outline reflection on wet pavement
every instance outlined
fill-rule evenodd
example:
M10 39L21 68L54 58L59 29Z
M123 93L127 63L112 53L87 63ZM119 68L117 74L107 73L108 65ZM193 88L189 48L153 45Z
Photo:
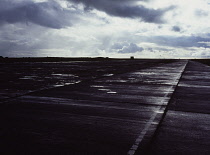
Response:
M2 100L36 91L47 89L54 87L58 87L75 84L79 83L84 80L89 80L101 77L108 77L112 76L117 73L126 72L130 70L130 66L133 66L133 69L137 68L137 64L141 64L148 63L148 60L144 60L136 62L137 61L128 61L126 65L123 60L117 61L109 61L109 63L105 63L100 61L80 61L58 62L19 62L1 63L0 74L1 77L0 81L1 85L0 92L0 101ZM154 60L154 62L150 62L149 66L153 63L160 61L161 60ZM122 70L118 70L119 66L124 68Z
M10 146L17 151L23 150L23 146L27 145L26 151L32 150L36 153L47 154L100 154L104 155L111 154L138 154L140 150L147 150L145 146L147 147L165 113L163 129L160 133L160 137L155 144L164 144L163 147L156 149L160 152L151 152L159 154L166 146L170 151L167 140L171 135L174 139L176 135L181 142L183 136L179 134L179 129L184 135L184 129L190 126L195 127L189 122L193 120L198 121L202 118L197 128L207 132L209 128L206 119L210 117L205 112L209 110L208 101L209 78L202 78L199 76L207 76L208 69L201 73L194 69L197 67L190 62L186 68L187 60L176 60L168 62L146 61L137 60L135 61L110 61L109 63L93 62L53 63L38 63L36 67L31 64L25 64L22 70L18 71L17 77L20 81L17 82L17 86L22 82L30 81L27 91L31 89L31 85L34 90L48 86L62 86L57 88L47 89L24 95L13 100L3 106L2 114L4 118L3 123L5 126L3 140L6 147ZM30 75L26 75L27 65L31 65L35 68L39 68ZM191 111L200 111L199 118L183 110L187 109ZM198 96L206 100L199 104L207 108L205 110L196 104L198 101ZM19 90L5 85L4 90L12 91ZM193 88L205 91L205 95ZM169 101L169 113L165 114ZM192 129L193 133L202 134L196 130ZM195 79L201 79L200 83L197 83ZM189 138L191 134L187 134L184 138ZM44 82L36 82L42 78ZM13 84L16 78L11 78ZM194 135L194 139L199 139L199 137ZM164 143L160 140L163 136ZM168 128L175 132L169 132ZM4 68L9 68L5 64ZM14 66L10 66L15 71ZM20 87L22 91L24 91L23 87ZM7 125L7 121L12 123ZM208 137L208 132L204 134ZM171 144L172 148L176 145ZM175 95L172 95L176 89ZM192 103L192 109L189 108ZM209 150L203 147L205 151ZM198 64L197 68L201 69ZM191 73L195 73L194 77ZM176 110L181 111L176 113Z

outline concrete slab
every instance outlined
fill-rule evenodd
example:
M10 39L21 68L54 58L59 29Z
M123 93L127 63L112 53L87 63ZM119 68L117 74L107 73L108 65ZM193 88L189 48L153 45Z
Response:
M173 111L169 110L159 131L158 134L146 153L144 154L152 154L150 155L159 154L163 155L174 154L190 154L194 155L201 154L210 154L210 143L209 139L210 135L210 121L209 123L210 115L208 114L194 113L178 111Z
M164 111L178 82L181 75L185 68L187 61L182 60L163 63L139 61L135 62L119 62L124 66L123 70L119 71L119 63L113 62L106 66L101 65L84 63L84 68L76 73L82 81L76 84L63 86L25 94L1 104L0 115L0 120L2 125L0 129L0 143L2 147L1 154L59 154L117 154L121 155L126 154L134 154L139 146L143 139L151 139L162 117ZM70 67L74 71L67 74L73 74L75 70L71 63ZM76 68L80 68L76 62Z
M209 74L210 72L210 67L196 62L190 61L187 66L185 71L175 92L169 105L165 118L162 123L159 127L154 138L152 140L151 144L147 147L147 151L144 150L144 154L182 154L189 154L193 155L202 154L210 154L210 121L209 123L210 115L210 101L209 95L210 86L209 88L210 82Z

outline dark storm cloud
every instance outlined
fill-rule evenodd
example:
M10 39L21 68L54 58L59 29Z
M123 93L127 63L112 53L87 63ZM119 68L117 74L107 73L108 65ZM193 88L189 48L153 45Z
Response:
M83 3L88 11L88 9L90 9L94 8L105 12L110 15L121 17L134 18L141 18L143 21L151 23L163 23L164 21L162 18L165 13L166 12L173 8L174 7L170 7L165 9L157 9L147 8L142 5L135 5L138 0L67 0L76 3Z
M178 26L173 26L172 29L172 31L179 32L181 31L181 28Z
M62 9L61 6L54 1L45 2L37 3L30 1L25 1L17 2L6 0L1 0L0 3L0 25L7 23L16 23L20 22L28 24L27 23L29 22L46 27L54 28L57 29L62 28L66 26L69 26L70 24L66 18L67 11Z

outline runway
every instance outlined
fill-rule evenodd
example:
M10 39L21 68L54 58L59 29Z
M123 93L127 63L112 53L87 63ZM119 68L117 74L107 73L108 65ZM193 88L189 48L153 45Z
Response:
M204 149L205 153L209 151L208 147L209 143L207 138L210 125L207 120L210 112L208 101L208 92L210 79L206 76L210 71L209 67L196 62L185 60L172 60L168 61L152 60L138 60L118 61L116 60L111 62L77 63L65 65L70 66L63 69L73 76L63 76L68 82L55 86L53 82L47 87L40 83L32 90L33 85L37 85L35 80L29 89L26 89L17 95L7 93L7 98L2 96L1 111L0 143L2 147L0 154L62 154L89 155L98 154L102 155L145 154L180 153L184 150L180 148L189 145L187 137L195 147L199 139L199 135L196 140L190 137L195 133L200 135L203 129L206 134L200 137L203 145L200 148L196 146L197 151ZM176 142L180 147L175 148ZM68 78L74 82L69 83ZM187 148L184 153L189 153ZM179 143L182 139L187 140ZM198 130L196 124L200 125ZM198 106L198 102L203 105ZM184 132L187 136L182 136ZM5 92L2 88L1 92ZM194 127L195 129L188 131Z

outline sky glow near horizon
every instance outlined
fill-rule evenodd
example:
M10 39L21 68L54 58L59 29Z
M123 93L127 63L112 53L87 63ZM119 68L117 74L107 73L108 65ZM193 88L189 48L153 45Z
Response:
M42 57L47 56L70 57L127 57L134 56L140 58L210 58L210 23L208 20L210 16L210 0L124 0L28 0L0 0L0 55L8 57Z

